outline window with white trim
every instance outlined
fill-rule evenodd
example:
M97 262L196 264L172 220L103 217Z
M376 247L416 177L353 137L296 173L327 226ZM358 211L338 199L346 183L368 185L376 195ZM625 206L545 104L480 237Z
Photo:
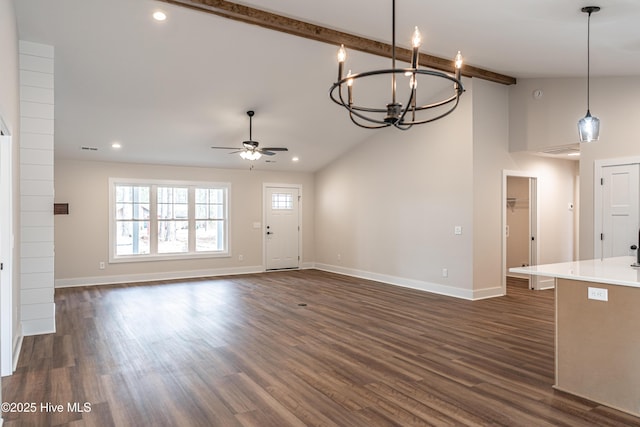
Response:
M290 193L272 193L272 210L293 210L293 195Z
M111 178L110 183L110 262L117 262L159 259L173 259L228 256L228 214L229 184L175 181L146 181Z

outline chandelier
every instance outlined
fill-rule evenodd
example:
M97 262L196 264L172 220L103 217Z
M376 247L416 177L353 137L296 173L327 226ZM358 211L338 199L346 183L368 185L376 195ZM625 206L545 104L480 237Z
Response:
M591 115L589 106L590 102L590 20L592 12L598 12L601 8L597 6L590 6L581 8L581 12L588 13L587 55L587 112L585 116L578 121L578 127L580 139L580 142L591 142L599 140L599 133L600 121L598 118Z
M418 60L421 41L421 35L416 26L412 38L411 66L407 68L396 68L395 0L392 0L392 67L388 69L382 69L352 74L350 69L345 77L343 71L346 56L346 50L342 44L337 54L338 66L338 80L330 87L329 96L334 102L348 110L351 121L358 126L369 129L377 129L392 126L402 130L406 130L417 124L429 123L444 117L454 111L458 105L460 97L464 91L460 75L462 64L462 57L459 50L454 60L455 73L451 75L440 71L419 68ZM356 104L353 99L357 80L363 81L380 75L388 75L391 80L390 102L384 107L376 107L369 104ZM443 79L447 86L442 94L442 89L434 89L427 86L427 90L436 91L435 99L431 99L425 104L417 104L418 79L431 82L435 79ZM407 91L404 105L398 100L397 91L397 80L406 80ZM362 92L367 94L366 90Z

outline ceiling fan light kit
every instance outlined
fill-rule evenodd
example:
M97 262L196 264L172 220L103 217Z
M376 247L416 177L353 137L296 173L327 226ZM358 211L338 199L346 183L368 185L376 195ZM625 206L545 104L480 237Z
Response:
M212 149L218 149L235 150L231 154L238 153L242 159L253 161L260 159L262 155L273 156L279 151L288 151L288 149L284 147L271 147L259 148L259 142L252 140L252 119L256 112L250 110L246 113L249 117L249 140L243 141L243 147L239 149L232 147L219 147L213 146Z
M597 6L588 6L581 9L582 13L588 13L588 23L587 46L587 112L585 116L578 121L578 127L580 142L593 142L599 139L600 120L596 117L592 116L590 112L590 24L591 14L600 10L601 8Z
M395 0L392 0L392 68L368 71L354 74L350 71L344 76L344 64L346 60L346 50L342 44L337 54L338 66L338 77L329 90L330 99L347 110L351 121L358 126L369 129L377 129L392 126L402 130L406 130L417 124L429 123L444 117L454 111L458 105L460 97L464 91L461 78L462 57L459 50L453 62L454 75L434 70L419 68L419 50L421 43L421 35L416 26L412 38L411 63L409 68L396 68ZM356 81L379 75L389 75L391 80L391 100L383 108L356 104L354 98ZM450 81L450 92L442 98L426 104L417 105L417 90L419 78L425 81L432 81L437 78ZM408 92L405 105L399 102L396 91L397 79L407 79L407 88Z

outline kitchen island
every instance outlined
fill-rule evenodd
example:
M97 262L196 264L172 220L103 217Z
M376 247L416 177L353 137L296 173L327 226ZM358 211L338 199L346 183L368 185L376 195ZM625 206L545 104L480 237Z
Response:
M555 388L635 415L640 417L640 268L630 266L636 261L635 257L617 257L600 260L590 260L516 268L508 271L524 274L554 277L556 282L555 315Z

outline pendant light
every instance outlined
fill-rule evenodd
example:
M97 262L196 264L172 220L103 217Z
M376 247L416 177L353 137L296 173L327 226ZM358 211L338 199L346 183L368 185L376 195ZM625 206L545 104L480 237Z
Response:
M588 13L588 24L587 47L587 115L578 121L578 126L580 142L590 142L597 141L599 137L600 120L598 118L591 115L589 105L590 107L590 20L592 12L598 12L601 8L597 6L588 6L581 9L582 13Z

